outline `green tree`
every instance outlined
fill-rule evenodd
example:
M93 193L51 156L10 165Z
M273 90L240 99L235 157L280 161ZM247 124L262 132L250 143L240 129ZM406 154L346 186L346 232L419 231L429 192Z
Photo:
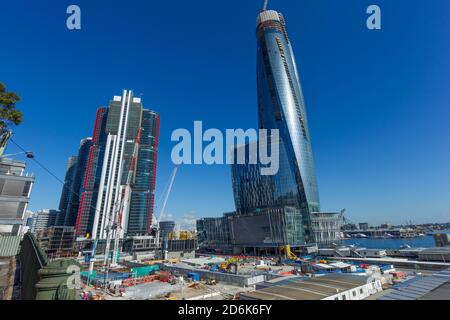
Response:
M0 82L0 131L3 131L7 126L11 124L18 125L22 122L22 112L16 109L16 104L20 101L20 97L16 93L12 92L7 92L6 87L3 83Z

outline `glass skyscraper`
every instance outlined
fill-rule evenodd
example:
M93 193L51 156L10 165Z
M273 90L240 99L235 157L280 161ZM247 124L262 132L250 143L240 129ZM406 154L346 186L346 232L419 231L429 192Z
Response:
M263 210L279 208L294 208L297 213L294 217L294 225L302 225L302 232L296 232L301 237L297 241L303 243L309 243L314 242L311 221L311 213L320 211L319 197L309 130L304 99L292 46L288 36L283 15L273 10L262 10L257 19L257 80L259 129L279 129L279 172L272 176L260 176L259 171L259 165L234 165L232 169L234 196L238 215L256 214Z
M70 157L68 163L65 179L60 202L59 209L61 212L56 223L57 226L75 226L80 202L80 197L88 159L92 138L85 138L80 143L79 151L77 157Z
M145 234L150 231L150 228L153 223L154 196L154 192L156 185L156 172L158 144L159 126L159 115L153 111L144 109L142 112L141 133L141 138L136 167L136 175L131 196L128 224L128 234L133 235Z
M133 92L125 90L122 96L115 96L107 108L100 108L97 114L91 149L90 150L76 225L76 232L79 237L89 234L94 238L105 239L120 211L121 237L128 235L145 234L149 232L152 223L153 213L159 128L159 115L155 112L144 108L140 98L134 97ZM119 203L123 203L123 207L119 207ZM134 154L135 147L137 152Z
M61 212L58 216L55 223L59 226L63 226L65 222L65 218L70 199L73 195L72 190L72 185L74 180L75 174L77 167L77 160L78 160L76 156L71 156L68 158L68 162L65 175L63 188L61 193L59 207L59 211Z
M91 145L89 152L81 193L75 229L77 237L83 237L92 232L99 187L102 170L103 161L106 143L106 123L108 116L108 108L102 107L97 110L94 128Z

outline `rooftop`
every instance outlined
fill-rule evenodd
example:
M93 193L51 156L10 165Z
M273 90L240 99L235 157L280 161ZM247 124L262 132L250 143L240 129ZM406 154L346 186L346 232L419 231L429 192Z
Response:
M21 237L17 236L0 236L0 257L11 257L16 256L19 252L20 247Z
M242 294L241 297L260 300L320 300L357 287L367 284L368 277L364 276L359 276L336 274L331 274L329 275L313 278L308 278L292 277L292 278L270 281L264 284L268 287L252 292Z
M421 250L421 252L419 253L426 254L449 254L450 252L450 246L446 246L444 247L440 247L428 248Z
M417 276L398 285L393 287L379 298L378 300L450 300L450 268L441 272L428 276Z

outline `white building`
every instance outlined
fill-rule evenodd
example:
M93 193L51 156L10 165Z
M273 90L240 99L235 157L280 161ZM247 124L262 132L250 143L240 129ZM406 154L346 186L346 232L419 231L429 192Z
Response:
M240 295L241 300L363 300L373 295L383 291L381 280L368 276L363 276L335 273L334 273L307 279L298 277L282 278L278 278L256 285L256 290L251 292L244 293Z
M36 212L33 217L32 222L31 228L31 232L36 233L44 230L55 225L57 218L60 213L58 210L48 209L43 209Z
M35 177L26 173L25 172L25 162L0 157L0 234L16 236L22 234L23 226L26 224L25 219L25 215L28 205Z

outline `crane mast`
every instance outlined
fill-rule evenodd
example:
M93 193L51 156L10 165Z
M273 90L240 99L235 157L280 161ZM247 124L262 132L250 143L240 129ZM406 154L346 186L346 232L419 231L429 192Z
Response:
M160 245L160 232L159 223L162 218L172 189L174 182L179 166L177 165L174 169L170 178L168 187L164 195L164 197L161 209L157 217L154 219L152 227L155 231L156 229L156 235L155 233L157 247L159 247ZM163 239L163 242L161 246L162 253L163 257L165 256L165 248L162 247L167 244L167 239Z
M128 210L128 204L130 200L131 188L135 175L139 148L141 141L141 129L139 129L134 146L131 160L129 165L127 179L125 185L122 185L120 189L120 195L117 202L115 203L114 208L113 220L108 222L107 235L104 263L105 270L108 266L109 255L111 243L111 238L114 237L114 242L112 260L112 264L113 266L117 265L118 260L120 256L120 239L122 235L123 214L124 210Z
M169 185L165 194L162 206L160 211L158 215L154 221L153 226L157 228L161 218L162 218L163 215L171 192L174 182L179 166L176 166L174 169L170 178Z

